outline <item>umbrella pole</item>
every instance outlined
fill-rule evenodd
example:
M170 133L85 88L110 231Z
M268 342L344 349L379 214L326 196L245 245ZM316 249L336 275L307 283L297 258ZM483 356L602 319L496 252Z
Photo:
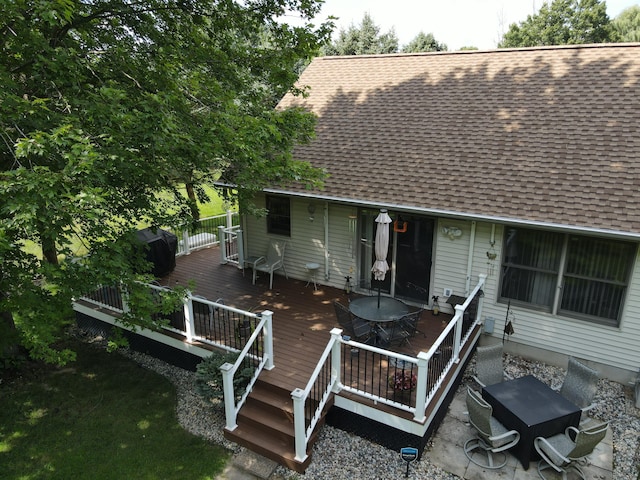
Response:
M381 287L379 283L378 292L378 297L377 304L378 310L380 307L380 301L381 291Z

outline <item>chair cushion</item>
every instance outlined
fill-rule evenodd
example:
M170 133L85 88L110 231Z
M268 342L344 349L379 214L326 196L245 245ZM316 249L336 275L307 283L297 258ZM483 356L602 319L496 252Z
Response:
M549 444L561 455L565 457L575 448L575 444L565 433L555 435L546 439ZM556 452L548 447L548 445L541 441L540 448L555 465L560 466L564 465L564 460L556 454Z
M491 432L491 436L500 436L510 431L496 419L492 416L490 419ZM504 445L514 440L513 435L500 439L491 442L493 449Z

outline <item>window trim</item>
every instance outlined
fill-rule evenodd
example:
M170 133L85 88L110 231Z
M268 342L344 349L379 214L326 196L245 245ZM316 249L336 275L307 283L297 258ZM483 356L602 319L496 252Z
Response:
M267 226L267 233L273 235L277 235L291 238L291 198L286 196L270 195L266 194L265 197L265 206L267 210L266 220ZM271 202L278 202L283 208L286 201L286 212L280 213L272 213L273 206L272 208Z

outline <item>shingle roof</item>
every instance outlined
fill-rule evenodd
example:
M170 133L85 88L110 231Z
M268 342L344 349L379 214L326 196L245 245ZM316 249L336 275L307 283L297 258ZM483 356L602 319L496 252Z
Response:
M310 144L296 148L295 157L327 169L331 176L318 196L377 204L423 208L427 210L618 231L640 233L640 44L606 44L598 45L445 53L335 57L317 57L303 73L298 84L310 86L308 98L284 97L279 107L302 105L318 114L317 137ZM303 191L294 186L289 191Z

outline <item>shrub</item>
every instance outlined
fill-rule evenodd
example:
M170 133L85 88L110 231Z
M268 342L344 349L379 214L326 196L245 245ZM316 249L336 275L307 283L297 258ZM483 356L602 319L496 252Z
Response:
M222 374L220 368L223 364L228 363L234 364L238 357L238 353L229 353L215 352L197 365L195 377L196 389L197 393L208 401L220 400L224 398ZM234 376L234 390L238 398L242 393L251 379L253 374L253 369L249 367L245 367L241 366Z

